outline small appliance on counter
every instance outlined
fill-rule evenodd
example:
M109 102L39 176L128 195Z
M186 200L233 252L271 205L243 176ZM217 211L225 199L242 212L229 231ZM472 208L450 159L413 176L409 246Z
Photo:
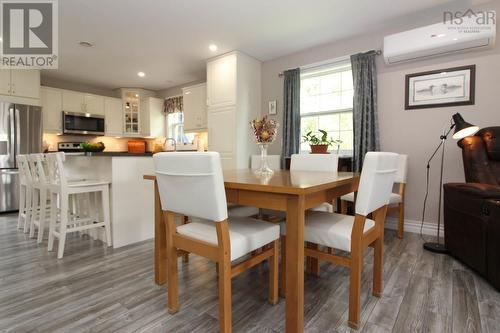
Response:
M142 140L129 140L128 143L128 153L140 154L140 153L144 154L146 151L146 141Z

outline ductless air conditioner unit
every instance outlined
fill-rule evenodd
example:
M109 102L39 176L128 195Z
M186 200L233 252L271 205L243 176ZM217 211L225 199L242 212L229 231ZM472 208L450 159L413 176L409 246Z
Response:
M494 46L495 42L496 32L495 19L491 19L491 15L495 16L495 12L490 12L489 19L478 20L476 15L465 16L458 20L444 22L423 27L387 36L384 39L383 53L386 64L394 64L454 53L458 52L490 48Z

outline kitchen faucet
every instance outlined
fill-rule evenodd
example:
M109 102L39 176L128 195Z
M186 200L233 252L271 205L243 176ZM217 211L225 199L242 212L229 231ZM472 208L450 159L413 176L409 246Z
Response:
M173 138L166 138L164 142L164 148L166 145L167 141L171 140L172 142L173 140L174 151L177 151L177 144L175 139Z

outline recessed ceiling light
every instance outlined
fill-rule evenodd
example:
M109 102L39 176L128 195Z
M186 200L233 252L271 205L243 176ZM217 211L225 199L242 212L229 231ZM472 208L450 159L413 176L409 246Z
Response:
M209 50L213 52L217 51L218 48L217 45L214 44L210 44L209 46Z
M136 74L140 77L145 77L145 73L143 72L139 72Z
M93 47L94 45L94 44L88 41L80 41L78 44L83 47Z

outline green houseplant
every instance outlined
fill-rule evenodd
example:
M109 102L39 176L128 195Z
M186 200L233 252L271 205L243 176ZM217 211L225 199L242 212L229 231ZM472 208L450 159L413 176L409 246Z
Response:
M307 132L303 137L304 142L309 143L311 150L311 154L326 154L329 146L337 145L337 154L342 140L335 140L331 138L328 138L328 133L325 131L320 129L317 131L321 134L315 134L311 131Z

